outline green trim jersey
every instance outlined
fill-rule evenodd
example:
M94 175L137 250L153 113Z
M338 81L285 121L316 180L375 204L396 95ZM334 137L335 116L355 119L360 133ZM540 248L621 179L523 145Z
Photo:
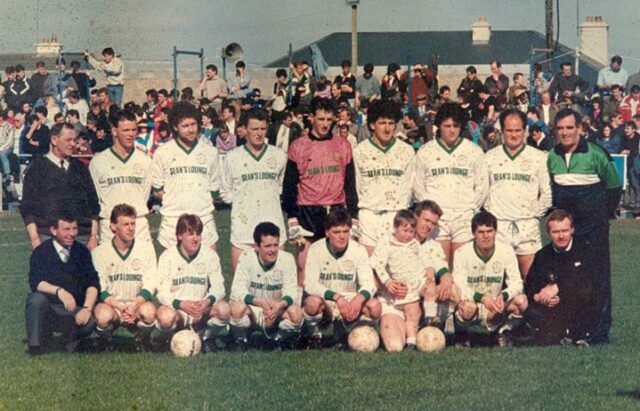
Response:
M354 295L358 292L368 299L375 294L376 288L371 265L366 249L355 241L349 241L347 249L340 253L335 253L330 249L329 239L317 241L310 246L305 265L305 290L307 294L318 296L327 300L332 300L337 292L342 296Z
M448 272L449 272L448 265L444 252L440 243L434 239L428 238L420 244L420 250L421 254L425 260L425 266L428 267L433 268L436 274L436 279L438 279Z
M224 282L219 257L210 247L202 246L195 256L190 257L183 255L179 245L166 249L161 255L158 262L158 275L160 279L158 294L158 299L160 303L177 309L182 301L187 300L197 301L208 298L212 304L225 298Z
M479 255L476 250L475 242L467 243L455 252L453 274L454 283L460 287L462 299L479 302L485 294L495 297L502 294L503 300L507 301L519 294L523 293L523 285L516 255L513 249L504 243L496 241L493 254L486 258ZM506 280L506 288L502 287Z
M189 149L185 148L176 138L157 149L154 155L153 162L152 184L154 191L163 191L162 206L160 212L163 216L176 218L185 213L195 214L201 217L212 214L214 210L212 193L219 191L219 158L217 149L209 144L202 144L197 139Z
M125 303L134 301L138 295L143 296L148 301L156 292L158 285L158 280L156 258L156 253L151 243L144 241L134 241L128 252L122 255L116 248L112 240L99 245L92 252L93 263L98 273L101 287L100 300L103 301L111 295L119 301Z
M551 206L551 189L546 157L546 153L525 144L522 149L513 156L509 154L504 146L498 146L488 151L485 155L485 163L489 173L489 196L485 204L485 209L493 214L500 220L508 220L512 221L535 218L541 218Z
M244 145L229 152L222 168L220 194L223 201L233 205L231 212L231 241L233 245L244 244L253 244L253 231L260 222L271 222L280 228L282 244L286 240L283 214L280 204L280 195L287 159L286 154L281 150L273 146L265 145L261 153L257 157Z
M300 301L300 297L297 282L297 268L294 258L289 252L279 251L276 262L270 266L263 265L259 258L258 253L254 250L248 250L240 255L233 281L230 299L234 301L242 301L248 304L252 304L255 298L273 301L285 300L290 305Z
M548 155L547 164L552 181L553 201L554 207L561 208L571 212L575 219L580 221L577 225L582 226L581 220L586 222L595 218L606 220L609 212L608 205L607 190L621 188L621 181L617 173L614 162L605 150L598 145L582 139L573 153L567 153L561 145L556 146Z
M356 185L358 196L358 208L376 211L393 211L408 208L411 201L415 168L415 153L411 146L394 138L386 148L381 148L370 138L357 145L353 152L353 156L356 173Z
M402 282L409 288L406 297L402 299L396 299L394 304L401 304L413 302L419 299L419 292L424 282L424 274L427 268L426 260L422 254L420 245L417 240L413 239L407 243L398 242L393 236L389 236L377 244L371 257L371 263L379 278L384 285L390 278Z
M112 147L95 155L89 164L89 170L100 202L100 218L109 220L113 206L124 203L129 204L135 208L139 218L148 213L147 203L151 189L151 174L152 160L144 153L134 148L126 158L121 158Z
M414 187L414 194L417 201L432 200L439 204L444 211L443 220L452 221L457 216L466 214L470 211L475 212L481 208L488 194L489 187L487 170L484 161L484 154L480 148L465 138L459 138L453 147L448 150L438 138L430 141L419 149L416 158L416 177Z

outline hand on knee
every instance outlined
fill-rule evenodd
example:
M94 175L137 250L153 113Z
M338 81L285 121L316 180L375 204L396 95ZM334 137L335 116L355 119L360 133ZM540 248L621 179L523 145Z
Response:
M456 310L460 319L464 321L470 321L474 319L477 315L478 309L477 305L473 302L468 300L462 300L458 305Z

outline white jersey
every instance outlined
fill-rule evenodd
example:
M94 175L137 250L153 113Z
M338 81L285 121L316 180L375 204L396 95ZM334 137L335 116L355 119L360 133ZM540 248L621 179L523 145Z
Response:
M310 295L315 295L331 301L336 293L343 295L354 295L359 292L368 299L375 294L376 288L371 265L366 249L355 241L350 241L346 250L342 253L336 254L330 249L329 240L325 239L317 241L310 246L305 265L305 291Z
M152 184L154 190L164 192L160 213L164 216L176 218L185 213L195 214L201 217L212 214L214 210L212 193L219 190L219 159L217 149L209 144L204 144L196 140L190 149L186 149L176 138L159 147L154 155L153 162Z
M427 268L426 261L421 252L419 243L414 239L407 243L398 242L393 236L389 236L377 245L371 257L371 264L383 284L392 279L402 282L409 288L406 297L402 299L396 299L394 304L402 304L416 301L419 297L419 292L424 282L424 273Z
M89 164L89 169L100 202L100 218L109 220L113 206L124 203L134 207L139 217L148 214L147 202L149 198L151 187L151 172L152 160L144 153L134 148L126 158L120 158L111 147L95 155Z
M432 268L436 273L436 278L439 278L446 273L449 272L448 265L444 252L440 243L434 239L428 237L424 242L420 243L420 252L425 261L425 266Z
M160 279L158 294L158 299L161 304L178 308L181 301L188 300L198 301L207 298L213 303L224 299L225 295L224 282L218 255L208 247L201 247L197 254L191 258L184 255L179 246L166 249L159 258L158 265L158 275Z
M500 220L518 220L542 217L551 205L552 199L550 181L545 153L525 144L522 149L512 157L503 146L495 147L486 153L485 161L489 174L490 187L489 196L485 204L485 208Z
M111 295L121 302L133 302L139 294L149 301L156 292L158 285L156 254L153 247L149 242L141 241L135 241L129 251L123 255L118 251L112 241L101 244L92 251L92 258L94 266L98 273L101 287L100 300L103 301Z
M231 212L231 241L233 245L254 243L253 234L255 227L262 222L270 222L279 227L281 234L281 244L286 241L284 220L279 197L288 156L281 150L273 146L265 145L261 154L257 157L244 145L229 152L223 166L221 178L220 194L223 201L233 205Z
M411 202L415 162L415 153L412 147L396 138L384 149L376 145L370 138L357 145L353 152L353 157L356 175L356 185L358 196L358 207L374 211L394 211L408 208Z
M261 264L256 250L248 250L240 255L233 281L230 299L234 301L242 301L248 304L252 304L254 298L272 301L286 300L290 306L293 302L299 302L300 298L297 282L297 270L294 258L289 252L279 251L277 259L274 265L268 268Z
M505 302L523 292L523 285L516 255L513 249L504 243L496 241L494 254L487 258L479 256L475 248L475 242L467 243L455 252L453 273L454 283L460 288L462 299L479 302L485 294L496 297L502 293ZM506 288L502 287L506 279Z
M467 139L459 138L458 142L450 149L446 148L438 137L430 141L419 149L416 159L416 178L414 186L414 192L417 201L429 200L436 201L444 211L443 220L452 221L456 216L478 211L483 204L488 194L488 177L484 160L484 154L480 148Z

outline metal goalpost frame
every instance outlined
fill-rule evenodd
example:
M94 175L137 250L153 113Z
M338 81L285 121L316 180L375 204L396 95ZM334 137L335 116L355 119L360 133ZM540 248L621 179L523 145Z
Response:
M174 101L177 100L178 86L178 55L189 55L198 56L200 60L200 79L202 79L204 75L204 50L202 47L199 51L179 50L174 45L172 54L173 62L173 95Z

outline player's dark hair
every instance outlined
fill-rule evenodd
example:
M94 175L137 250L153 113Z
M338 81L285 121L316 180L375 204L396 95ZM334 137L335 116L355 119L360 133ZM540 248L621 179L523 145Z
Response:
M208 70L211 70L217 73L218 71L218 70L217 66L213 64L210 64L206 66L207 71Z
M448 91L450 92L451 90L449 86L445 85L444 85L439 88L439 94L443 94L444 92Z
M274 224L270 222L260 222L255 228L253 233L253 237L255 244L260 245L261 241L262 241L263 237L270 236L280 238L280 229Z
M287 77L287 71L284 69L277 69L275 74L277 78L282 77Z
M466 68L466 73L469 74L477 74L477 70L474 65L473 67L472 65Z
M124 204L119 204L113 207L110 216L110 223L116 224L119 217L123 216L126 217L130 217L137 218L137 213L134 207L128 204Z
M415 228L417 222L416 218L412 212L408 210L399 210L396 214L394 218L393 223L394 229L408 224Z
M106 55L113 56L115 55L113 48L109 47L103 49L101 54L104 56Z
M624 127L626 128L627 127L633 128L631 129L636 130L637 127L634 121L628 121L624 123Z
M326 232L333 227L344 226L352 227L352 219L348 211L343 208L333 208L329 213L325 219L324 226Z
M176 236L178 236L187 233L201 235L203 231L203 224L201 218L194 214L182 214L178 219L176 226Z
M63 207L56 214L51 217L49 226L54 228L58 228L59 222L62 221L69 223L77 222L77 215L71 207L67 205L63 205Z
M42 61L38 61L36 64L36 68L45 67L45 63Z
M187 119L195 119L200 128L201 118L201 114L198 109L191 104L187 102L179 102L175 103L169 113L169 120L171 127L175 130L177 130L178 125L182 120Z
M555 209L550 213L546 222L546 228L548 233L549 231L551 221L559 222L563 221L567 218L570 222L572 227L574 226L573 222L573 218L572 214L567 211L563 209Z
M334 113L334 108L331 100L323 98L318 97L314 97L311 102L311 114L314 115L319 111L324 111L328 113Z
M169 92L165 89L161 89L157 91L158 96L159 95L163 95L165 98L169 97Z
M134 112L129 110L117 110L119 111L115 112L112 118L113 124L116 128L117 127L119 123L125 121L129 121L136 122L137 120L136 116Z
M611 59L611 64L616 63L619 65L623 64L622 63L622 59L621 56L617 55L614 55Z
M244 125L248 124L249 120L252 119L260 121L265 121L268 125L269 120L269 116L267 112L263 109L257 108L253 108L243 113L244 117Z
M475 233L476 229L481 225L494 228L494 230L497 230L497 220L495 216L489 212L485 211L481 211L473 217L471 222L472 232Z
M79 114L78 110L72 109L70 110L68 110L66 114L67 118L69 116L72 116L79 119Z
M456 103L446 103L442 105L435 118L434 123L438 128L446 119L452 119L455 124L462 126L466 125L468 118L466 111L462 109L460 105Z
M527 125L527 117L525 113L517 109L513 108L508 108L500 114L499 118L499 122L502 130L506 127L504 125L507 118L512 116L517 117L520 121L523 129L525 129Z
M236 107L232 105L225 105L222 110L224 111L226 108L235 118L236 112Z
M554 125L557 126L560 120L561 120L567 117L573 116L575 120L575 124L577 128L582 122L582 118L581 115L577 112L570 108L563 108L556 113L556 116L554 121Z
M352 65L351 61L347 59L343 59L345 60L342 60L341 65L342 68L347 67L349 67L349 69Z
M427 210L435 214L439 217L443 216L443 212L441 208L435 201L429 200L425 200L416 204L414 210L414 214L417 219L421 215L423 211Z
M392 100L374 100L370 105L367 112L367 124L373 124L380 118L392 119L396 122L400 121L402 117L402 109L400 104Z

